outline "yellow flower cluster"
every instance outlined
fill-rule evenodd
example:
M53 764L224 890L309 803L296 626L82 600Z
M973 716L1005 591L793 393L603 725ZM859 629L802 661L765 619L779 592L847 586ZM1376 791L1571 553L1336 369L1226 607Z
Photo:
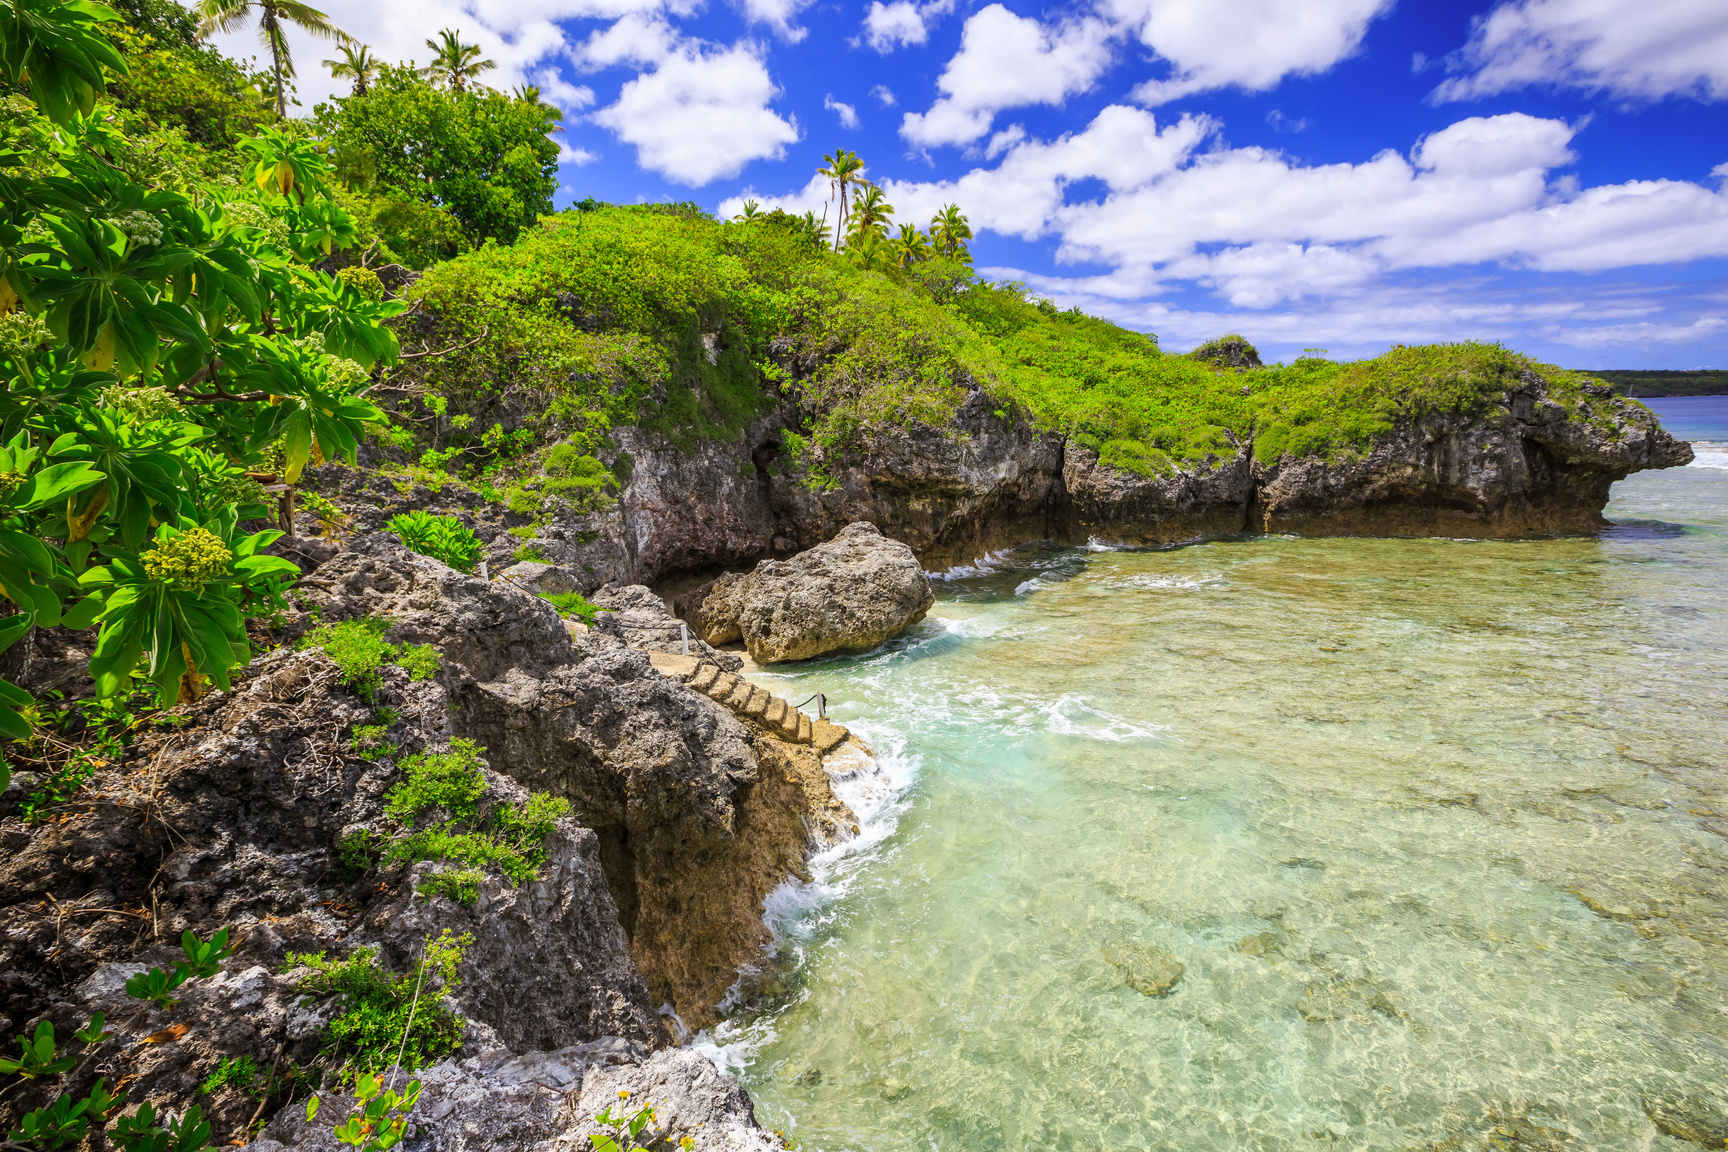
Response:
M11 496L27 479L24 473L17 471L0 472L0 500L4 500Z
M202 528L192 528L173 537L144 552L141 557L147 575L153 580L195 587L227 574L232 553L216 535Z

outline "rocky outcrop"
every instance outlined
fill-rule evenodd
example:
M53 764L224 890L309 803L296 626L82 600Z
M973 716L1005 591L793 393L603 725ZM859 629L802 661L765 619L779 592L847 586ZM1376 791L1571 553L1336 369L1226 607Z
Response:
M1145 477L1100 464L1096 452L1070 445L1061 472L1070 510L1069 538L1104 538L1111 542L1141 545L1172 543L1204 536L1225 535L1243 530L1256 494L1250 446L1242 445L1234 456L1189 470L1173 470L1167 475Z
M568 800L579 823L596 835L607 884L636 963L647 979L655 1001L698 1028L712 1021L714 1003L769 940L761 912L767 894L789 875L803 875L813 833L834 802L825 778L813 779L774 747L780 739L748 730L729 711L684 685L655 674L645 650L663 641L663 651L678 651L679 626L645 587L617 589L599 598L612 609L574 646L552 606L506 582L466 577L377 535L363 538L304 583L306 604L328 621L366 614L392 618L394 639L438 645L446 657L439 679L450 695L445 719L450 734L476 740L518 783ZM739 665L730 653L706 653L716 664Z
M593 1152L589 1137L607 1132L591 1119L602 1110L653 1104L657 1118L652 1133L667 1142L654 1147L674 1147L687 1135L700 1152L783 1152L784 1144L756 1124L752 1104L737 1080L716 1070L706 1059L688 1050L649 1053L620 1042L610 1041L518 1056L501 1053L442 1063L417 1073L423 1091L413 1115L415 1136L411 1146L447 1152ZM251 1146L255 1152L281 1152L289 1148L315 1152L342 1152L327 1122L307 1122L301 1109L285 1109ZM630 1106L620 1105L620 1092L629 1092ZM408 1077L397 1076L398 1089Z
M833 538L786 561L764 561L743 578L729 581L692 606L708 635L729 635L734 629L757 664L799 660L835 651L868 651L922 619L935 600L929 582L910 547L884 537L876 525L857 521Z
M423 1071L437 1115L417 1114L451 1146L526 1147L542 1139L586 1149L583 1080L600 1068L641 1067L640 1082L679 1096L676 1110L702 1149L770 1148L737 1084L687 1052L660 1058L681 1013L696 1023L712 1019L712 1004L766 942L762 900L787 875L801 875L817 828L849 828L815 753L754 729L708 698L654 671L646 654L600 632L573 644L550 605L502 580L485 583L369 534L303 580L290 630L371 614L393 621L393 642L434 644L443 655L435 679L411 682L406 670L386 664L371 698L355 696L322 649L278 649L104 771L51 821L26 826L13 815L0 822L0 1027L15 1035L51 1019L62 1038L102 1010L112 1034L79 1076L124 1077L131 1098L179 1111L198 1101L224 1144L282 1105L282 1095L197 1091L222 1058L250 1057L263 1077L317 1060L340 999L308 997L286 955L374 947L385 969L407 971L426 940L446 931L470 938L450 1004L467 1022L457 1057ZM517 885L490 867L467 904L425 885L440 863L391 864L346 849L395 829L384 807L404 755L447 747L460 736L484 746L482 810L520 805L531 787L567 797L573 812L553 822L537 877ZM141 1006L124 993L125 980L150 965L171 964L184 929L206 937L226 925L238 950L215 977L185 984L172 1010ZM316 1144L329 1138L295 1122L297 1103L271 1129L278 1141ZM45 1101L45 1086L27 1085L0 1105L0 1124ZM354 729L379 723L389 750L356 748Z
M1400 421L1393 432L1360 457L1333 462L1313 459L1282 460L1269 465L1255 464L1255 503L1245 524L1247 530L1322 535L1444 535L1479 537L1592 531L1606 523L1601 514L1613 483L1636 470L1679 466L1692 461L1691 447L1666 433L1649 409L1591 385L1575 412L1550 397L1533 375L1488 411L1471 417L1453 413Z

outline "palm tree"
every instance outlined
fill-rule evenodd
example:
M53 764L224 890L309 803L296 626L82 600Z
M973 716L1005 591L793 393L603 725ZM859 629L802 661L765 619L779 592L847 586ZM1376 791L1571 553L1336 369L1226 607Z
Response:
M862 174L866 165L857 154L844 149L837 149L833 155L823 155L826 166L818 169L817 174L828 179L830 183L831 194L838 192L839 212L836 222L834 243L835 251L839 250L847 216L848 188L852 185L871 185Z
M867 232L885 233L894 209L892 205L887 203L880 188L871 185L855 192L852 209L850 213L851 224L848 230L848 235L861 235Z
M363 96L367 93L371 80L376 76L381 62L371 54L368 45L345 42L339 45L340 59L326 59L321 62L335 79L351 78L353 82L351 95Z
M914 225L909 223L901 225L898 236L890 242L891 251L896 263L903 268L915 263L929 259L933 251L929 238Z
M967 220L955 203L943 207L931 222L930 235L936 249L942 256L953 257L964 252L964 242L974 237Z
M193 12L199 19L199 33L206 36L214 32L229 32L239 27L255 14L259 18L261 40L270 48L277 116L285 116L285 80L296 74L286 41L284 24L292 24L315 36L345 42L352 40L347 34L332 24L325 14L298 0L198 0Z
M496 68L496 63L490 59L478 60L481 50L478 45L462 44L459 39L459 30L442 29L437 40L427 39L424 43L435 52L432 61L423 72L435 82L446 82L454 93L464 91L469 81L476 80L481 72Z
M759 209L759 203L754 199L747 199L744 203L742 211L733 217L733 221L745 223L754 222L761 219L763 215Z
M879 269L891 263L890 247L877 230L867 230L856 234L849 242L845 254L847 259L864 269Z

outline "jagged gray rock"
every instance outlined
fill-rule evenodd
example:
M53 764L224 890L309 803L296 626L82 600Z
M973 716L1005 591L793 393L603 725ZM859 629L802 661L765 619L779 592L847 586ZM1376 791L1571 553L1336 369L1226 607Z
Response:
M547 595L567 593L579 590L579 582L569 570L556 565L539 562L526 561L517 563L499 572L499 576L533 595Z
M747 575L714 590L695 609L712 630L736 626L753 660L760 664L805 659L832 651L868 651L922 619L935 600L929 581L910 547L886 538L873 524L858 522L847 526L834 539L784 561L764 561Z
M591 1119L610 1105L615 1115L621 1108L619 1090L631 1092L627 1108L653 1104L658 1118L655 1130L672 1145L689 1135L697 1152L783 1152L784 1144L757 1125L749 1098L735 1078L719 1072L703 1057L687 1050L652 1053L614 1037L593 1043L515 1056L504 1053L441 1062L415 1074L423 1089L412 1119L410 1147L426 1152L592 1152L589 1134L606 1132ZM250 1147L256 1152L341 1152L329 1129L341 1118L342 1097L331 1094L316 1120L308 1123L301 1108L286 1108ZM408 1078L398 1072L396 1082L399 1089Z

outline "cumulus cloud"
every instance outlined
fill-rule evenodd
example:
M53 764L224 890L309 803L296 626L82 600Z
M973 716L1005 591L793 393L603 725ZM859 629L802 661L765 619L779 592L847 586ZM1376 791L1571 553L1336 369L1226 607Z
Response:
M832 95L824 95L824 109L836 112L843 128L854 129L858 127L859 121L855 107L849 104L834 100Z
M1390 149L1358 162L1306 166L1268 149L1208 147L1218 126L1206 117L1185 116L1163 123L1145 109L1112 104L1082 130L1047 141L1028 137L1018 125L997 134L989 150L1001 160L945 181L884 181L883 188L902 219L923 220L948 201L963 205L975 230L1057 242L1058 260L1102 265L1107 272L1059 280L1070 297L1117 302L1104 313L1130 322L1135 302L1176 290L1207 289L1238 309L1264 309L1301 299L1331 299L1373 291L1402 275L1445 268L1451 276L1484 266L1575 274L1728 255L1728 190L1675 180L1632 181L1582 188L1556 171L1574 162L1572 125L1521 113L1465 118L1414 143L1407 155ZM820 206L827 188L816 180L782 204L799 211ZM1104 192L1071 201L1071 190L1079 181L1101 181Z
M1153 106L1202 91L1234 86L1253 91L1269 90L1288 74L1319 74L1356 51L1372 19L1393 7L1390 0L1192 0L1103 0L1100 10L1171 64L1174 73L1168 78L1143 82L1135 91L1135 100Z
M650 55L660 43L651 23L640 23L609 39L626 21L589 41L583 56L589 61L654 63L655 68L624 84L616 102L594 114L593 120L636 148L638 164L675 182L695 187L739 173L752 160L783 157L785 146L799 139L798 126L767 107L779 94L755 45L743 42L728 48L711 48L692 40L664 45L658 58Z
M1437 101L1472 99L1529 86L1556 86L1608 92L1630 100L1656 100L1673 95L1708 100L1728 99L1728 7L1719 0L1512 0L1473 22L1469 43L1447 63L1455 74L1432 93Z
M1005 108L1035 104L1060 104L1069 95L1089 89L1111 60L1110 30L1102 20L1089 18L1054 27L1014 14L997 2L972 15L965 24L960 52L950 60L936 85L942 94L926 113L906 113L900 133L911 142L924 146L968 143L988 133L996 113Z
M871 88L870 95L885 107L892 107L897 104L897 100L893 92L886 85L878 84ZM1728 164L1724 164L1723 168L1728 169Z
M465 42L479 44L484 58L495 60L499 69L485 74L484 82L504 90L522 82L535 82L533 72L569 47L559 22L574 19L615 19L632 14L665 13L684 16L695 10L697 0L370 0L366 3L323 5L335 23L385 60L427 60L431 54L424 41L446 27L457 29ZM284 32L298 70L297 92L304 114L320 101L349 94L350 83L333 79L319 61L337 55L331 42L315 39L290 23ZM262 52L255 21L241 29L212 38L224 52L243 59Z
M812 0L741 0L740 8L748 21L767 25L779 36L789 43L798 43L806 37L808 30L795 25L791 22Z
M863 22L863 39L878 53L887 53L898 47L925 43L928 38L928 22L949 13L953 6L953 0L935 0L921 5L908 0L898 0L885 4L878 0L873 0Z

